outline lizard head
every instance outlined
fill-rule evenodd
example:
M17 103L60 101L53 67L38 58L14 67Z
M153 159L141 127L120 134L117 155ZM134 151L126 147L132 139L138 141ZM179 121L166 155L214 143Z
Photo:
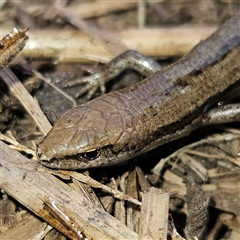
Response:
M108 102L104 101L99 97L97 101L93 100L85 104L79 106L68 111L60 117L55 125L39 145L37 149L37 155L42 164L50 168L63 169L80 169L103 166L110 165L127 160L129 155L131 141L130 136L134 132L132 128L126 129L132 124L128 124L131 120L130 115Z

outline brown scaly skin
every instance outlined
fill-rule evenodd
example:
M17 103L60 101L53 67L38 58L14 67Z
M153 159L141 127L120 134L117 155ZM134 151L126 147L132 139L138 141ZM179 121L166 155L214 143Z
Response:
M124 161L141 154L163 144L188 134L194 129L202 125L202 116L209 104L213 102L216 97L233 87L239 85L240 79L240 13L237 13L206 40L199 43L189 54L165 69L157 72L135 86L107 94L93 100L68 111L60 118L49 133L40 144L38 148L38 155L43 165L53 168L64 169L78 169L111 165Z

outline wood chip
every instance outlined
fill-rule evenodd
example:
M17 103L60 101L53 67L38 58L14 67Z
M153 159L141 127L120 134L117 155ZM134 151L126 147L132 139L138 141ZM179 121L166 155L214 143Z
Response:
M142 207L141 212L139 232L139 240L146 239L158 239L165 240L167 239L168 227L168 222L169 200L169 193L162 193L161 190L151 187L150 189L143 194Z
M18 239L42 239L52 228L52 227L36 218L35 216L29 214L13 228L11 228L5 232L0 234L0 238L1 240Z
M142 190L142 191L146 191L150 188L150 184L145 177L145 176L142 170L139 166L136 166L135 168L138 178L139 183Z
M127 226L131 229L137 232L138 232L138 226L139 220L140 210L139 206L129 202L127 202L127 222ZM129 175L127 180L126 193L130 196L136 199L138 199L138 195L137 178L136 172L134 169Z
M24 47L28 39L28 36L24 33L30 28L26 28L22 30L15 28L0 41L0 56L1 54L0 62L0 67L6 66Z

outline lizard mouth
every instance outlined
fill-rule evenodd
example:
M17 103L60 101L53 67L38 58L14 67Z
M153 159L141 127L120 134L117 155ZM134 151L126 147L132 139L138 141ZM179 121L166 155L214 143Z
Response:
M54 169L71 170L73 170L86 168L89 166L84 166L84 163L77 162L76 160L72 159L67 159L63 158L63 159L52 158L50 159L42 159L40 160L41 164L45 166L46 167Z
M98 152L94 151L83 154L78 154L70 156L60 157L54 157L50 158L44 155L41 149L38 146L37 151L37 156L41 164L48 168L57 169L73 170L80 169L84 169L92 167L94 167L94 164L92 164L98 155Z
M75 162L68 159L67 161L63 159L59 160L60 159L54 159L46 160L42 159L41 161L40 159L41 164L45 166L46 167L54 169L71 170L73 170L78 168L80 167L77 167Z

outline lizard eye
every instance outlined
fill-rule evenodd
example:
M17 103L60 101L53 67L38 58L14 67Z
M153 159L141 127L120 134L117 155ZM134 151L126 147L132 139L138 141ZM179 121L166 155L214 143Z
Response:
M87 152L82 155L84 158L90 161L95 160L99 155L99 154L98 150L92 150L94 151Z

